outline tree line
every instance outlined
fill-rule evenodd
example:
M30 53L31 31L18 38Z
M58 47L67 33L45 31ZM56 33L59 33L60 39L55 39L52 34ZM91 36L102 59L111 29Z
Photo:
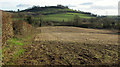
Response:
M73 19L67 22L64 22L64 19L62 22L52 21L46 21L41 18L39 20L35 20L34 17L30 16L29 16L24 20L26 21L30 24L34 26L40 26L38 27L45 26L72 26L79 27L90 28L105 29L119 29L120 25L118 18L114 18L102 17L92 18L88 19L84 18L81 18L77 15L75 15Z

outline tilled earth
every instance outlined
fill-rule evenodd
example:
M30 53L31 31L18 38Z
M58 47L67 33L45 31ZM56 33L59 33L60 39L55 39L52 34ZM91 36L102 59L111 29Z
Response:
M116 32L105 30L87 29L83 28L71 27L40 27L42 28L37 28L37 31L40 33L36 35L32 44L26 45L24 45L24 49L26 49L26 51L21 55L20 56L17 60L13 61L14 64L29 65L73 65L90 64L108 64L117 63L118 59L118 42L117 44L118 37L117 39L118 35L117 36Z
M96 29L91 29L83 28L73 27L59 26L61 27L58 26L54 27L40 27L36 29L41 33L39 34L37 34L35 38L35 41L55 41L70 42L79 42L84 43L99 44L105 45L107 44L118 45L118 34L116 33L117 31L104 30Z
M117 49L117 45L103 45L105 46L98 44L94 44L94 45L82 43L68 43L68 42L66 43L53 41L51 42L52 41L45 42L47 41L43 42L39 41L38 42L34 42L35 45L32 45L28 47L26 47L27 50L24 55L20 56L20 58L15 61L15 64L30 65L47 65L45 64L50 65L72 65L89 64L108 64L117 63L118 58Z

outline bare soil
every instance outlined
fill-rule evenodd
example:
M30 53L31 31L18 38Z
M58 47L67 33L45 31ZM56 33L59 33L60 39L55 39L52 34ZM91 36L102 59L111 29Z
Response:
M62 26L58 27L45 27L37 28L40 32L41 30L41 33L37 35L36 34L35 41L57 41L72 42L79 42L84 43L99 44L109 44L118 45L117 40L118 42L118 36L116 32L114 31L105 30L91 29L82 28L74 27L65 27Z
M118 37L117 32L108 30L90 29L84 28L72 27L58 26L56 27L40 27L36 29L38 32L38 33L34 38L34 40L32 44L27 45L23 46L25 47L23 48L27 50L16 60L12 61L11 62L15 64L28 65L75 65L92 64L108 64L117 63L118 61L118 45L117 40L118 42Z

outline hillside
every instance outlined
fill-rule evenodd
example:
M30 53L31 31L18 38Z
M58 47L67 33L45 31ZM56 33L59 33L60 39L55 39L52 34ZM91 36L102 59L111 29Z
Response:
M96 15L86 12L78 11L71 9L70 9L66 6L59 5L55 6L46 6L44 7L34 6L31 8L30 8L16 12L18 13L26 16L31 15L35 17L35 19L37 19L41 18L46 21L61 21L59 22L64 21L71 21L71 18L72 20L74 16L77 15L81 18L92 18L96 17Z

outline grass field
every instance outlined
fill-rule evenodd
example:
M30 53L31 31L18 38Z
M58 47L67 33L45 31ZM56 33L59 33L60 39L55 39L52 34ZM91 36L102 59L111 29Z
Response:
M62 22L65 21L63 22L73 21L75 15L77 15L81 18L85 18L89 19L92 18L96 18L85 14L77 13L71 13L67 12L69 13L62 13L56 14L42 15L38 16L40 15L34 17L35 20L38 20L42 18L44 21L55 21ZM13 18L13 20L24 20L24 18Z
M52 8L47 8L40 10L36 12L21 12L17 14L17 13L15 14L19 16L19 14L24 15L32 15L33 16L35 20L39 20L41 18L45 21L56 21L63 22L63 19L65 23L66 22L73 20L75 15L77 15L81 18L88 18L86 19L92 18L96 18L94 17L93 16L89 14L85 14L80 11L77 11L72 9L66 8L62 9ZM24 19L20 17L21 18L15 18L17 17L13 18L13 20L24 20Z
M65 23L66 21L70 21L73 20L75 15L77 15L81 18L89 18L87 19L91 18L92 18L92 17L84 14L76 13L62 13L60 14L55 14L47 15L43 16L44 20L53 21L58 21L62 22L64 19ZM95 17L93 17L93 18L94 18Z
M60 13L58 14L52 14L39 16L35 17L36 21L37 20L41 18L45 21L55 21L62 22L65 21L63 22L73 21L75 15L77 15L81 18L85 18L89 19L92 18L96 18L85 14L75 13Z

